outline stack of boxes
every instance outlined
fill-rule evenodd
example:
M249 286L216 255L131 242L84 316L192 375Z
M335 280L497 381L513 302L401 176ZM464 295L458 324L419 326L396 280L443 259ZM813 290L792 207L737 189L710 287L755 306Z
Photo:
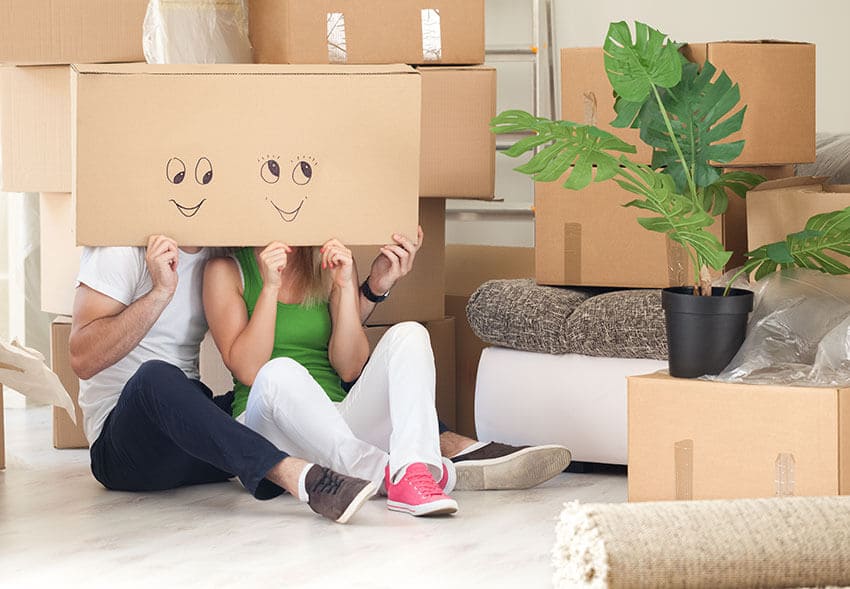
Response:
M167 233L184 245L242 245L284 240L293 245L314 244L317 234L335 235L353 248L362 280L379 248L395 231L415 237L417 216L426 236L413 270L369 318L367 334L373 344L390 325L403 321L422 321L430 331L437 362L439 416L452 427L455 420L454 320L445 314L445 198L493 199L495 144L488 125L495 112L495 70L484 66L484 0L429 2L406 0L379 7L370 3L340 2L331 14L316 3L276 0L250 2L251 36L257 62L288 65L156 66L118 62L142 62L142 22L148 0L57 3L15 0L9 35L0 40L0 61L10 64L52 64L48 67L2 67L2 190L41 192L42 310L63 316L52 326L53 367L73 397L79 385L69 366L67 348L80 246L142 245L150 233ZM228 390L229 378L209 340L202 352L202 375L218 394ZM81 428L54 412L55 447L85 447ZM46 35L29 45L11 38L35 32ZM341 69L328 69L328 64L347 64Z

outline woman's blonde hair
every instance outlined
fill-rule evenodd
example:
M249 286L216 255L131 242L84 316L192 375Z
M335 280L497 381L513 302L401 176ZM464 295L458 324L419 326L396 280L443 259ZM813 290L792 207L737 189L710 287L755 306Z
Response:
M330 288L326 278L326 274L322 272L321 265L322 258L319 246L302 246L294 248L292 253L288 256L289 262L294 268L299 281L298 286L303 293L302 306L311 307L327 302Z

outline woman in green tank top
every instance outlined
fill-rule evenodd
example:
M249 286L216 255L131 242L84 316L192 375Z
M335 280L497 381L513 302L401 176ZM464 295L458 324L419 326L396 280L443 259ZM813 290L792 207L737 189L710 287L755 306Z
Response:
M371 353L360 318L358 278L350 250L334 238L321 248L291 247L277 241L264 248L244 248L231 257L212 260L205 269L204 304L210 329L226 365L234 375L235 393L233 415L285 451L349 475L384 483L389 509L417 515L455 512L458 504L446 494L454 487L454 466L441 458L435 400L435 367L428 333L421 324L408 322L391 327Z

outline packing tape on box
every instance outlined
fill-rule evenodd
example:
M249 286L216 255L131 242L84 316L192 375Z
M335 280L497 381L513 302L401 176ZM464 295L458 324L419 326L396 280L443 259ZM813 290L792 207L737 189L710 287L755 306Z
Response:
M675 496L676 500L692 500L693 496L693 461L694 443L692 439L679 440L674 445L675 489Z
M334 12L332 13L327 13L327 37L328 57L329 63L347 63L347 51L345 21L344 14L340 12Z
M692 283L692 277L689 276L690 262L688 254L685 248L680 244L668 238L666 239L667 251L668 277L668 282L670 286L680 286Z
M581 284L581 279L582 269L581 265L582 259L582 225L578 223L565 223L563 235L564 269L563 271L564 283L569 284Z
M598 119L598 102L595 92L582 92L583 114L584 119L583 122L586 125L596 126Z
M794 496L795 482L795 459L792 453L779 453L775 461L775 494L777 497L790 496Z
M423 59L425 62L432 61L441 61L442 57L442 45L441 18L439 9L429 8L421 10L422 38L422 45Z

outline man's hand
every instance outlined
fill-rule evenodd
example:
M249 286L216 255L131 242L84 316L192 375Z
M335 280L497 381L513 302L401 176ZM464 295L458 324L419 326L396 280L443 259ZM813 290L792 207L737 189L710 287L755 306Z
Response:
M162 235L154 235L149 238L145 256L147 267L153 284L152 293L161 299L170 300L175 292L178 281L177 271L179 252L177 243L172 239Z
M353 285L354 280L353 263L353 256L351 251L347 248L338 240L334 238L327 241L321 248L322 258L322 269L329 269L334 285L341 288L347 286Z
M292 251L291 247L280 242L272 242L259 253L259 268L263 283L263 287L279 291L282 285L282 272L287 267L288 255Z
M369 279L369 288L377 295L385 293L392 289L398 280L406 275L412 270L416 254L423 244L424 238L424 233L421 227L418 227L417 243L411 242L407 237L399 234L393 235L394 244L389 244L381 247L379 254L372 263Z

